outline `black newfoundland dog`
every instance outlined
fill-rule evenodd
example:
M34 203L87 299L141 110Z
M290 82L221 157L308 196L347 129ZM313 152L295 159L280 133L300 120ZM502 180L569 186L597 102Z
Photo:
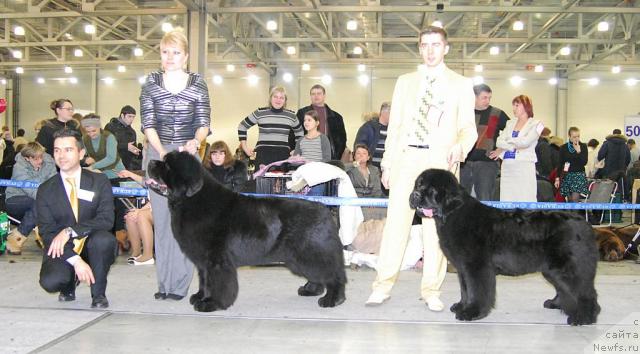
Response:
M461 292L461 300L450 307L457 319L467 321L480 319L488 315L495 302L496 275L516 276L539 271L556 288L556 297L544 302L544 308L560 309L568 315L567 323L573 325L591 324L596 322L600 309L594 284L598 254L593 230L583 217L566 212L528 211L519 210L506 211L487 206L473 198L461 187L452 173L442 170L431 169L423 172L416 180L414 190L410 197L410 204L420 215L435 218L441 248L448 259L457 269Z
M269 198L255 198L238 194L227 189L213 179L201 166L200 162L186 152L171 152L166 155L163 161L151 161L148 168L150 179L146 182L149 187L168 198L173 233L181 249L197 268L199 277L199 290L189 298L196 311L206 312L225 309L233 304L239 292L236 267L281 262L295 274L305 277L309 281L298 289L298 295L311 296L321 295L326 288L326 295L317 300L320 307L334 307L344 302L346 277L344 269L343 252L337 229L328 209L317 203L300 200Z

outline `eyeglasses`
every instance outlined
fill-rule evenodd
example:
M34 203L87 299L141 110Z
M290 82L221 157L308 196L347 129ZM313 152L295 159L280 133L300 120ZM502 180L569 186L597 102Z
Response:
M74 112L74 108L72 107L68 108L70 107L62 107L58 109L66 110L70 112Z

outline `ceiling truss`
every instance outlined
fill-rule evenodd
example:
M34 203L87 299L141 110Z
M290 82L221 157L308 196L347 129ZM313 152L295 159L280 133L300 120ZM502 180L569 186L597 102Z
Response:
M331 63L336 65L362 63L385 66L414 64L420 60L415 40L420 29L436 20L440 20L449 33L451 48L447 61L455 66L481 64L503 68L541 65L565 75L589 68L616 64L640 70L637 48L640 43L640 8L636 0L566 0L561 2L549 0L523 0L451 0L425 1L423 6L416 6L415 1L327 0L239 0L232 1L178 0L29 0L23 2L0 0L0 72L13 70L17 66L48 68L71 64L91 66L138 65L157 65L163 22L186 28L190 12L206 12L208 21L207 56L209 63L252 63L273 74L277 66L304 63ZM511 27L516 19L525 22L524 31L515 31ZM355 30L347 30L346 23L354 19L359 27ZM84 32L85 25L94 25L97 31L91 35ZM605 20L610 28L606 31L598 31L598 24ZM572 47L570 55L560 55L560 49L566 46ZM272 20L277 22L277 30L269 30L267 23ZM14 30L17 25L24 29L25 35L15 35ZM499 47L499 55L489 55L489 48ZM142 49L142 56L133 56L135 48ZM81 58L73 55L78 49L84 54ZM356 46L362 50L362 54L353 54ZM289 47L293 47L296 54L287 54ZM436 4L443 4L441 12Z

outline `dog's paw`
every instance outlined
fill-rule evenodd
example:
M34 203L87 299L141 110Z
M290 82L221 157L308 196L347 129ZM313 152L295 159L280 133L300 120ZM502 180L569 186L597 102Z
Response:
M220 308L209 298L204 298L200 300L196 300L193 304L194 310L200 312L210 312L218 310Z
M201 300L204 296L204 294L202 290L199 290L199 291L191 295L189 301L191 305L193 305L197 302Z
M555 301L557 301L557 297L553 299L548 299L543 303L543 307L549 309L560 309L560 307L558 303Z
M325 287L321 284L309 282L308 282L303 286L299 287L298 291L298 295L301 296L318 296L324 293Z
M450 308L450 311L454 313L457 313L462 307L462 303L460 302L456 302L458 303L454 303Z
M478 307L474 306L467 306L469 307L459 308L455 315L456 319L463 321L471 321L481 319L488 315L488 311L481 311Z
M346 299L344 296L338 297L337 299L331 298L327 295L317 300L319 301L318 302L319 306L324 308L337 306L343 303Z

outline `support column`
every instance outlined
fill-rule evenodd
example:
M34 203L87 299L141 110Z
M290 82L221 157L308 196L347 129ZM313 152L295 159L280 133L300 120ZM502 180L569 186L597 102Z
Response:
M189 71L196 73L198 73L204 77L206 76L207 64L207 54L208 50L207 43L208 25L207 21L206 4L203 2L198 11L188 11L188 27L189 49Z
M568 78L559 78L556 87L556 94L555 131L552 132L552 135L558 136L565 139L568 128Z

